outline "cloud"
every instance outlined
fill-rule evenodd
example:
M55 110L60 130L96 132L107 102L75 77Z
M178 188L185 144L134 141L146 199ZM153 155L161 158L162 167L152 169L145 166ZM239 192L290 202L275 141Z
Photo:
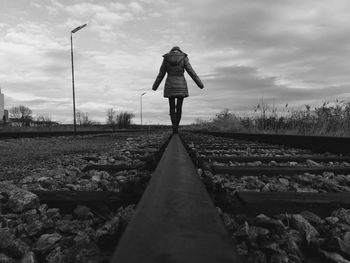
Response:
M278 104L291 104L316 103L332 97L346 97L350 81L348 72L350 61L347 56L350 52L350 40L348 20L349 6L346 0L331 2L325 0L265 1L253 0L249 1L237 0L226 1L198 0L183 1L155 0L126 1L119 2L108 0L71 1L59 0L20 2L5 0L6 12L0 9L0 28L3 37L0 41L0 83L5 94L10 94L6 103L15 105L28 95L35 96L27 103L35 109L52 113L52 119L71 121L71 100L72 92L69 36L72 29L87 22L88 26L74 36L74 55L77 101L77 106L92 111L91 117L105 121L105 104L120 109L129 109L139 115L139 97L142 92L147 91L144 101L145 122L169 122L167 100L162 97L163 82L157 92L151 92L151 86L158 72L164 54L174 45L179 45L188 54L193 67L204 82L205 90L200 90L186 74L190 95L184 102L184 122L191 122L197 117L210 117L224 108L229 108L237 112L249 111L263 99ZM61 104L57 99L66 99ZM12 96L15 90L19 95Z

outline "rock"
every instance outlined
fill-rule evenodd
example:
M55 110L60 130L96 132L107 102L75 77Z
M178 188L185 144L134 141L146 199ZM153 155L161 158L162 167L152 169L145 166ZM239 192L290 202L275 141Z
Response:
M101 227L96 230L95 234L95 238L99 246L105 248L115 244L116 239L118 230L119 230L119 225L120 221L118 215L107 222Z
M292 214L290 219L292 227L303 233L304 236L307 242L308 243L313 239L319 236L319 234L317 230L301 215L299 214L294 214L293 216Z
M336 237L333 237L329 239L327 243L327 250L338 253L340 255L345 258L345 259L350 260L350 245L346 243L342 240Z
M46 213L47 218L52 219L56 219L61 217L60 213L60 209L58 208L51 208L47 210Z
M30 192L17 187L15 185L4 183L0 183L0 193L5 193L8 197L8 205L10 209L14 212L19 213L17 212L22 212L29 209L35 208L38 206L39 202L38 196Z
M93 175L91 179L92 181L99 182L101 181L101 177L98 175Z
M348 209L340 208L336 210L331 213L331 216L339 218L340 220L341 221L350 225L350 210Z
M318 225L322 222L322 219L317 215L309 211L305 210L306 211L302 211L301 214L307 221L313 225L313 226Z
M324 218L324 219L329 225L333 225L337 223L338 221L339 223L339 218L335 217L331 217L333 216L329 217Z
M6 254L14 258L18 259L23 257L29 250L30 249L28 245L21 240L19 239L15 239L11 242L5 241L9 243L4 251Z
M25 227L25 230L29 236L34 236L40 233L43 228L43 226L42 222L41 222L37 220L35 221L34 221L29 224Z
M298 166L298 163L293 161L289 161L291 162L288 162L289 166Z
M47 204L43 204L41 205L37 208L37 209L41 216L45 214L48 208Z
M36 209L31 209L21 214L21 219L28 223L30 223L34 221L39 219L39 214L38 214Z
M349 231L345 232L345 233L343 237L343 241L349 244L350 244L350 231Z
M345 259L340 255L338 253L332 252L328 252L320 249L319 252L328 262L341 263L350 263L350 261L349 261Z
M36 259L35 255L31 250L30 252L26 253L22 259L21 258L21 263L37 263L38 261Z
M288 263L289 261L288 257L286 253L273 253L270 258L269 263Z
M271 166L278 166L278 163L275 161L273 160L269 162L268 165Z
M37 250L42 253L45 253L55 248L56 244L60 241L62 237L61 235L57 233L52 233L54 234L43 234L38 240L36 244L36 250Z
M60 247L56 247L51 251L49 253L46 257L46 262L51 263L59 263L72 262L71 260L70 262L64 253L63 254Z
M255 242L258 238L259 237L263 237L263 239L267 237L269 235L270 231L268 229L260 227L254 226L250 226L248 230L248 239Z
M3 253L0 253L0 262L3 263L15 263L16 261L12 258L8 256Z
M246 166L261 166L262 164L262 162L260 161L257 161L253 162L248 162L247 161Z
M288 263L300 263L304 262L299 258L299 256L293 254L289 254L288 257Z
M243 256L248 254L248 248L245 242L243 241L244 242L240 242L236 244L236 249L238 254Z
M249 255L249 258L252 260L249 262L258 263L266 263L267 261L267 259L265 253L260 250L256 250L252 251Z
M306 159L306 164L310 166L320 166L322 165L312 160L308 159L307 161Z
M125 208L120 208L118 211L118 215L120 218L121 225L124 227L130 222L134 213L135 205L130 205Z
M249 227L248 222L245 222L245 223L239 226L236 232L234 232L234 236L238 239L243 239L248 237L249 235Z
M238 227L239 226L235 220L234 219L234 218L230 216L230 215L226 213L222 213L222 215L221 216L224 223L224 224L228 230L233 231L235 231Z
M287 238L285 242L285 251L289 254L296 255L299 260L302 259L303 259L303 254L296 242L293 238Z
M256 217L252 219L248 220L249 224L262 227L267 228L273 232L280 234L284 232L285 228L285 227L281 220L275 219L270 218L263 214L261 214Z
M278 180L282 185L289 186L289 180L285 178L278 178Z
M60 232L68 234L75 234L79 232L79 227L80 229L81 225L77 224L77 222L72 221L68 219L64 219L62 220L57 220L56 222L57 228Z
M93 216L93 214L91 213L89 208L85 206L81 205L78 205L74 210L74 214L80 219L85 219L92 218Z

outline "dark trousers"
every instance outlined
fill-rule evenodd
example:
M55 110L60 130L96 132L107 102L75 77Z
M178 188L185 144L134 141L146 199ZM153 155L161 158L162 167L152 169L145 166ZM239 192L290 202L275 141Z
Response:
M181 119L182 111L182 107L184 98L182 97L172 97L167 99L169 99L169 102L170 114L173 130L173 132L177 133L179 124Z

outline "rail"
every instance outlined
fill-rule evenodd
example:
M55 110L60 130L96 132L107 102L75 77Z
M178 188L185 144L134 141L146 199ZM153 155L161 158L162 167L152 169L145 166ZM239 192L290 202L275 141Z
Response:
M134 215L119 243L111 262L127 263L168 262L243 262L234 249L234 245L205 188L198 176L195 168L178 135L173 135L159 163L145 192L138 205Z

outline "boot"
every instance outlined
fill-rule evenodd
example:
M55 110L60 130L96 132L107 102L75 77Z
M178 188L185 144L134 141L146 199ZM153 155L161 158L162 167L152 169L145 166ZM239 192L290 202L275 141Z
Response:
M170 114L170 116L172 124L173 133L178 133L177 122L177 118L175 112L174 114Z
M177 111L176 116L176 129L178 130L179 125L181 118L181 113L178 113Z

